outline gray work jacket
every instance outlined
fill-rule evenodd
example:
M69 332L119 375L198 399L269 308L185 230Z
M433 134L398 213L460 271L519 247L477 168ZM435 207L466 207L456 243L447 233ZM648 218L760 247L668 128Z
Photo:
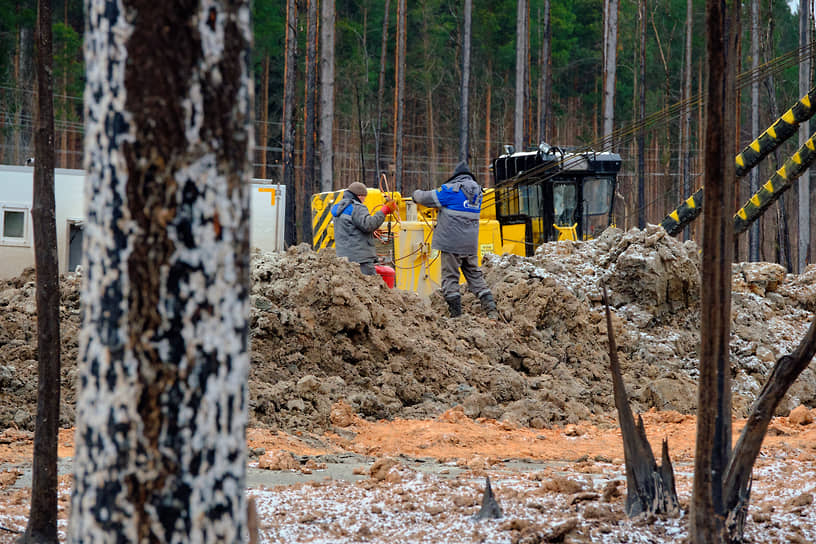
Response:
M374 262L377 257L376 250L372 233L384 222L385 216L382 211L378 211L371 215L366 207L354 194L347 190L340 201L332 206L331 212L333 216L336 254L341 257L346 257L350 261L359 263Z

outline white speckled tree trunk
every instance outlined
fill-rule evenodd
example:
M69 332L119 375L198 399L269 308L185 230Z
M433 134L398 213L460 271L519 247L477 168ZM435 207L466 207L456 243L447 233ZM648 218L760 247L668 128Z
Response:
M249 63L251 35L249 0L181 0L167 3L150 0L86 0L85 166L88 172L82 319L73 493L69 529L69 542L236 542L246 540L245 433L247 414L249 249L248 200L251 94Z

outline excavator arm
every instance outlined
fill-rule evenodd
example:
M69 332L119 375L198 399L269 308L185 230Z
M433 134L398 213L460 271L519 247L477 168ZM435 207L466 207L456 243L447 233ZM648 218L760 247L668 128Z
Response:
M765 157L776 149L796 132L800 124L816 115L816 87L814 87L792 107L740 153L735 157L737 177L743 177ZM813 137L791 157L780 170L776 172L734 217L735 235L743 232L805 171L816 159L816 154L812 148L814 141ZM661 224L669 234L674 235L678 233L702 213L704 189L700 188L690 197L664 218Z

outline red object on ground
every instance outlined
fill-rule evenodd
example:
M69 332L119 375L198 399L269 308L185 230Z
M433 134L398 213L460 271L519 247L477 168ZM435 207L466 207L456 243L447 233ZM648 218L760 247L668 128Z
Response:
M395 271L393 267L382 265L375 265L375 270L377 274L381 276L389 288L395 288Z

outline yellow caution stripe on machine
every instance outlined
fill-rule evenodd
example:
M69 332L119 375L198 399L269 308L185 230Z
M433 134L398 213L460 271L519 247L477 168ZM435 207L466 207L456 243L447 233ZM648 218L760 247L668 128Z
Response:
M338 198L341 198L343 191L336 191L320 193L313 195L311 201L313 244L313 248L316 250L334 246L333 230L331 208Z

